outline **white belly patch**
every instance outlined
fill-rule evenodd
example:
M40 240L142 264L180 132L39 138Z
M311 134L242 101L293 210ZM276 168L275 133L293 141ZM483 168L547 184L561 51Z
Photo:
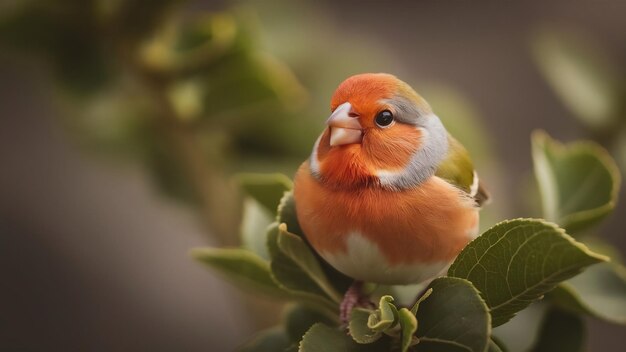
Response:
M346 242L347 248L347 252L332 253L326 252L319 253L328 263L341 272L358 280L376 283L397 285L412 284L419 283L433 278L447 270L449 262L422 263L390 265L385 257L375 243L372 242L357 232L353 232L347 236Z

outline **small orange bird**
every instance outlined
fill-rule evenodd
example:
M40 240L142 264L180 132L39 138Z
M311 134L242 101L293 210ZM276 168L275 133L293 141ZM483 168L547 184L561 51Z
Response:
M362 281L385 284L412 284L429 280L444 272L466 244L478 235L478 209L488 197L479 180L466 149L448 133L427 102L407 84L392 75L379 73L354 75L339 85L331 100L331 114L327 121L328 126L316 141L309 159L303 163L296 174L294 193L297 214L302 230L313 248L333 267L357 281L347 293L341 308L355 304L354 292Z

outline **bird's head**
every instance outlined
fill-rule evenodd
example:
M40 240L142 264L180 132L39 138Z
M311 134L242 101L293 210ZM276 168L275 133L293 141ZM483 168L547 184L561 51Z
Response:
M353 188L358 187L380 186L401 189L416 185L434 173L437 165L444 158L448 145L447 132L427 102L407 84L392 75L380 73L376 74L361 74L350 77L340 84L331 98L331 114L327 121L327 127L315 144L310 161L311 172L317 179L332 186Z

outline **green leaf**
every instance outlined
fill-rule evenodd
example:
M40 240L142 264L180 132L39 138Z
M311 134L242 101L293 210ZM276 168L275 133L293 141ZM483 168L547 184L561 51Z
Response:
M300 343L299 352L333 352L356 351L359 347L351 338L341 331L323 324L314 324L306 333Z
M338 305L327 297L314 280L313 280L291 259L280 250L278 243L279 231L278 224L273 224L268 231L267 237L268 243L268 249L271 259L270 264L271 276L279 286L288 292L296 299L302 303L314 307L323 311L330 316L336 316L338 312Z
M349 336L344 331L319 323L312 326L303 337L299 346L299 352L386 352L390 350L388 339L380 339L375 343L366 345L358 344Z
M280 223L285 223L290 232L299 236L303 238L303 232L299 224L296 212L295 201L292 190L284 193L283 197L280 200L278 207L277 221Z
M425 351L432 352L443 351L447 352L454 351L464 351L483 352L487 348L491 330L489 310L479 293L469 281L463 279L450 277L442 277L434 280L429 286L432 290L432 294L420 304L417 314L419 325L417 329L417 336L419 340L419 344L415 346L416 351Z
M271 271L273 276L279 284L290 290L301 291L315 294L321 296L325 296L325 294L319 287L316 282L309 277L293 260L283 253L278 244L278 240L280 235L279 225L272 225L268 231L268 249L271 258L270 265Z
M397 323L398 316L398 312L396 307L393 303L394 300L392 296L387 295L380 298L379 305L378 309L370 315L368 319L367 326L374 331L381 332L389 329L394 327Z
M282 327L274 327L258 333L249 341L236 350L240 352L273 352L284 351L290 347L293 343L285 331Z
M426 299L431 295L433 291L432 288L429 288L429 289L425 291L423 295L417 300L413 306L412 305L411 311L413 314L417 314L417 311L418 313L420 303L424 301Z
M430 281L422 282L417 284L403 285L387 285L377 284L371 295L372 296L379 297L383 295L389 295L393 297L394 301L397 306L410 306L415 303L417 298L425 291Z
M205 264L218 272L227 280L246 290L252 290L275 296L285 298L286 294L276 283L271 276L269 263L248 250L236 248L196 248L191 251L191 255L197 260Z
M542 323L538 339L531 351L532 352L551 352L555 351L570 352L580 352L584 350L584 342L585 330L584 321L578 316L574 314L556 309L550 309L547 313Z
M284 193L293 187L291 180L285 175L276 173L274 174L255 174L247 173L245 174L237 174L236 179L245 192L266 208L271 214L275 214L279 203Z
M357 307L353 309L350 316L350 320L348 326L348 330L354 341L360 344L368 344L373 342L377 340L382 336L382 332L372 330L368 325L368 320L373 311Z
M288 232L286 224L279 224L278 245L281 251L295 263L331 298L338 303L342 301L342 295L337 292L326 277L316 257L301 237Z
M500 344L495 341L493 337L489 340L487 351L488 352L504 352L506 351Z
M299 236L306 242L306 239L300 226L297 217L295 203L292 190L284 193L284 195L280 202L278 208L277 223L285 223L290 233ZM335 289L340 292L345 292L354 280L341 273L328 264L324 259L314 252L314 254L321 266L324 273Z
M401 308L398 312L399 323L401 328L401 351L404 352L408 351L409 347L416 344L418 340L414 336L418 326L418 322L415 315L410 311L406 308Z
M322 314L305 306L297 304L290 307L287 312L285 319L286 330L289 337L292 342L296 342L300 341L305 333L309 330L311 326L317 323L323 323L329 325L335 325L337 322Z
M240 230L242 241L242 246L258 255L265 260L269 260L269 253L267 247L267 241L266 234L268 228L273 221L272 216L268 210L260 205L257 201L249 197L245 197L243 205L243 212Z
M593 142L578 142L565 145L551 139L544 131L535 131L532 136L532 151L535 173L539 186L542 199L544 216L547 220L555 222L570 232L577 232L597 223L614 209L618 196L620 184L619 171L614 161L603 148Z
M547 298L560 307L581 314L585 314L614 323L626 325L626 270L623 266L610 263L603 263L590 268L580 275L561 284L548 294Z
M548 82L568 108L584 123L589 127L598 130L611 128L620 116L622 105L620 74L616 69L602 54L602 48L598 48L592 45L590 41L584 41L567 32L551 31L542 31L535 39L532 46L535 60Z
M448 275L469 280L480 291L491 311L493 327L503 324L512 318L515 314L552 289L560 282L575 276L587 266L607 260L604 256L592 252L583 244L577 242L555 225L536 219L518 219L501 222L488 230L463 249L448 271Z

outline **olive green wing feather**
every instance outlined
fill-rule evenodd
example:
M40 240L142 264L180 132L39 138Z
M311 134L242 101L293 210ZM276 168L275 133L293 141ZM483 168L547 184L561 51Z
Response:
M459 142L448 134L448 154L439 165L435 175L458 187L468 193L471 193L471 189L474 179L474 169L472 161L467 151L460 142Z
M448 134L449 147L447 156L439 165L435 175L443 179L469 194L477 203L480 206L489 200L489 195L478 178L473 166L472 161L468 152L463 145L450 135Z

